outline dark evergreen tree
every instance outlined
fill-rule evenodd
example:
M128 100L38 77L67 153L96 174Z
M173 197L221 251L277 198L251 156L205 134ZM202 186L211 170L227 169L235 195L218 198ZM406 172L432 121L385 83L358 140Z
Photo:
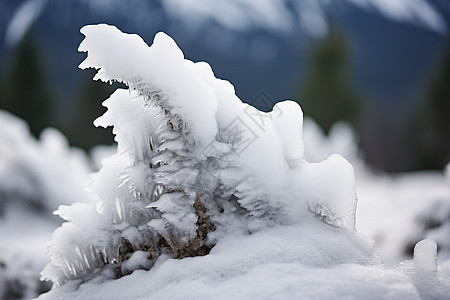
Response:
M308 57L307 70L300 92L299 102L305 114L313 117L326 133L336 121L343 120L349 121L351 124L356 125L361 106L361 100L357 93L353 84L351 76L350 53L347 41L342 31L332 26L325 38L312 45L310 53Z
M99 144L113 144L113 137L111 131L97 128L92 125L94 120L107 109L100 104L117 88L118 83L108 86L98 81L92 81L95 71L91 70L87 74L83 73L80 85L75 94L73 103L74 107L70 116L70 120L64 125L64 130L69 137L72 144L87 149Z
M43 128L50 126L55 126L54 110L55 106L55 99L47 78L46 67L43 57L31 32L29 32L13 51L4 75L2 84L3 86L0 101L0 108L7 110L27 121L33 134L37 136Z
M435 74L432 78L428 87L425 98L416 115L415 128L411 132L413 136L416 135L416 143L415 147L418 157L418 168L427 169L442 169L450 160L450 64L450 40L447 40L447 44L442 57L437 65L438 66Z

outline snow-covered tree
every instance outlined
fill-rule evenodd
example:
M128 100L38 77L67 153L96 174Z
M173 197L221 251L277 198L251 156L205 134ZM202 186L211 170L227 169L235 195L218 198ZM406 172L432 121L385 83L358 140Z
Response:
M279 103L272 113L263 113L241 102L236 96L231 83L215 78L209 66L205 62L194 63L186 59L172 39L163 33L158 33L152 46L148 47L140 37L121 33L117 28L105 25L83 27L82 32L86 37L79 49L89 54L80 67L99 69L95 79L124 82L129 90L118 89L104 104L109 110L94 122L98 126L112 126L118 146L118 153L104 161L102 169L93 176L92 192L98 197L96 203L60 207L57 213L68 222L55 232L49 250L52 261L43 272L44 278L53 280L58 286L69 279L85 277L108 265L114 265L118 277L129 271L120 269L120 263L127 260L137 251L147 251L146 269L162 253L169 253L176 258L207 254L216 241L233 230L251 233L267 226L294 222L295 218L289 206L298 206L296 211L306 208L333 226L353 228L356 197L354 192L352 168L342 157L334 156L321 165L309 165L304 161L301 137L302 111L296 103L289 101ZM321 193L335 194L343 203L330 204L331 197L318 197L305 192L297 195L291 192L293 186L300 187L321 174L328 170L345 174L345 184L339 184L330 176L323 185Z
M216 78L207 63L188 61L172 39L164 33L158 33L150 47L137 35L124 34L114 27L103 24L83 27L81 31L85 37L78 50L88 53L80 68L97 68L96 78L106 82L117 81L127 84L128 89L117 89L104 104L108 111L94 122L98 126L112 126L118 146L117 153L104 160L101 170L94 175L90 189L97 199L92 203L76 203L70 206L61 206L56 213L67 221L53 235L49 248L51 260L42 273L43 279L51 279L56 287L72 280L87 281L97 276L111 279L127 275L138 269L148 270L153 279L140 286L147 291L131 297L140 298L155 295L168 285L173 294L188 285L193 295L199 293L205 298L217 295L214 290L224 288L213 283L221 280L225 281L240 274L255 274L257 265L266 270L261 274L278 274L277 267L285 268L288 261L294 269L294 273L311 274L310 279L317 283L322 268L331 279L343 270L350 286L356 272L361 284L374 281L377 274L387 274L387 279L375 286L380 295L419 296L404 273L384 270L379 256L368 241L355 230L356 193L352 166L339 155L333 155L318 164L305 161L302 137L302 111L296 102L288 101L278 103L271 112L265 113L241 102L230 83ZM427 243L424 251L418 251L418 259L428 268L435 258ZM347 295L353 291L343 285L330 283L332 290ZM399 286L408 285L406 289L391 290L387 285L392 280ZM443 285L436 295L450 288L450 283L442 279ZM230 288L224 298L231 298L236 289ZM417 269L405 265L407 275ZM198 289L193 285L212 281ZM163 263L168 259L184 263ZM252 276L243 277L242 285ZM113 289L116 297L123 292ZM252 290L252 280L245 291Z

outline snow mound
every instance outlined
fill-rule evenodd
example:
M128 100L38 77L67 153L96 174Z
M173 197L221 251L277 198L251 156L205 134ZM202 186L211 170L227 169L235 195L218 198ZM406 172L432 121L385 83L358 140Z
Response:
M443 172L439 171L418 171L400 174L387 174L376 172L364 163L362 156L358 151L356 138L351 128L344 123L337 123L331 128L330 133L326 136L312 119L305 118L303 126L304 130L303 135L305 146L305 157L308 162L319 162L334 153L338 153L350 161L355 169L356 179L356 188L358 196L357 222L356 229L375 240L375 249L383 258L384 263L390 266L394 266L405 260L412 258L414 245L419 241L425 239L432 239L437 243L439 250L437 258L440 268L446 275L450 275L450 208L450 163Z
M104 103L108 111L94 122L96 126L112 126L118 146L117 153L104 160L101 170L94 176L90 189L97 199L92 202L61 206L57 213L68 222L55 231L49 246L50 262L42 273L43 279L53 280L54 290L41 298L85 298L93 295L117 297L179 299L182 295L197 298L273 298L279 293L286 299L318 293L325 281L335 280L324 293L356 297L359 284L370 289L367 298L377 293L393 299L398 297L417 298L421 292L403 271L385 269L371 243L355 231L356 198L353 167L343 158L336 154L319 163L308 163L304 157L301 108L292 101L280 102L271 112L265 113L241 102L229 81L217 79L207 63L187 61L174 41L164 33L157 34L152 45L148 46L139 36L121 33L115 26L101 25L83 27L81 32L86 36L79 49L88 55L79 67L98 69L94 79L124 82L130 89L118 89ZM260 279L269 293L257 286Z
M20 202L27 204L51 213L61 204L69 204L82 201L89 201L90 195L82 189L90 183L89 173L91 171L87 157L81 150L69 147L67 140L60 132L52 128L43 129L39 140L34 139L29 132L27 124L23 121L7 112L0 110L0 217L5 207Z

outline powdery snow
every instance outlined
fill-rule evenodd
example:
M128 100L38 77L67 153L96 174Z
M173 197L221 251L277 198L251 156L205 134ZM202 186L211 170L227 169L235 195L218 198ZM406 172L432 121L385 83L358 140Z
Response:
M310 218L302 224L281 227L269 228L251 235L234 234L219 242L207 256L188 258L177 260L162 255L150 271L136 271L132 274L117 280L94 280L82 285L75 292L71 283L54 290L47 295L43 295L38 299L60 299L64 298L77 299L95 298L124 299L293 299L373 299L419 299L418 291L403 272L383 268L378 257L371 252L366 240L355 233L346 232L329 226ZM359 248L366 248L365 252Z

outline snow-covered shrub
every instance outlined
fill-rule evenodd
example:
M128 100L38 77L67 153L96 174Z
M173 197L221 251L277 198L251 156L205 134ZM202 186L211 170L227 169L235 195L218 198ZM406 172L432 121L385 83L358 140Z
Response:
M309 164L304 160L301 136L302 112L296 103L288 101L277 104L277 113L263 113L241 102L236 96L231 83L215 78L208 64L187 61L172 39L163 33L157 35L152 46L148 47L140 37L122 33L114 27L100 25L83 27L82 32L87 36L80 46L80 51L87 51L88 55L81 68L93 67L99 69L95 78L105 81L115 80L128 84L129 90L118 89L104 104L109 110L94 122L98 126L112 126L119 152L105 161L99 173L95 175L91 189L97 197L96 203L61 206L57 213L68 222L55 232L50 249L52 262L44 272L44 277L60 284L69 279L83 277L107 264L125 261L136 251L147 251L151 259L158 257L162 252L169 252L176 258L207 254L217 240L234 230L250 233L269 226L297 222L312 212L333 226L354 228L354 214L356 199L353 187L353 169L342 157L334 156L321 164ZM314 184L315 189L307 188Z
M90 194L82 189L89 184L89 175L90 169L87 157L79 150L70 148L64 136L57 129L47 128L41 133L40 140L33 139L25 122L5 111L0 111L0 216L7 206L19 203L42 210L51 214L60 204L70 204L76 202L84 202L89 201Z
M76 202L90 202L91 195L83 189L90 183L89 173L91 171L87 157L79 150L70 148L64 136L55 129L47 128L41 134L40 139L36 139L31 135L25 122L5 111L0 111L0 299L27 299L35 297L49 289L49 284L40 281L40 271L49 262L46 253L46 242L53 231L61 224L60 219L53 216L53 211L61 204L70 204Z
M325 299L337 294L345 298L355 297L359 284L368 289L362 297L418 298L422 291L403 271L386 270L371 243L355 230L356 198L352 166L339 155L333 155L321 163L309 163L305 160L302 136L302 111L296 102L286 101L276 104L272 112L264 113L240 101L230 83L216 78L207 63L188 61L172 39L163 33L158 33L150 47L137 35L124 34L112 25L83 26L81 32L86 36L78 49L88 53L80 68L96 68L98 72L94 79L124 82L129 90L117 89L104 104L108 111L94 122L98 126L112 126L118 146L117 153L103 161L102 169L94 176L90 189L96 197L96 202L61 206L57 213L67 222L54 232L49 248L51 262L43 270L43 278L52 280L55 286L63 285L46 296L73 298L72 289L81 281L90 281L76 292L80 298L100 293L102 297L163 298L167 299L198 298L271 298L293 299L301 295L309 297L321 290ZM435 295L449 290L450 284L446 280ZM253 288L261 281L268 285L263 288ZM147 272L132 272L138 269L151 270ZM120 278L113 283L105 279Z

